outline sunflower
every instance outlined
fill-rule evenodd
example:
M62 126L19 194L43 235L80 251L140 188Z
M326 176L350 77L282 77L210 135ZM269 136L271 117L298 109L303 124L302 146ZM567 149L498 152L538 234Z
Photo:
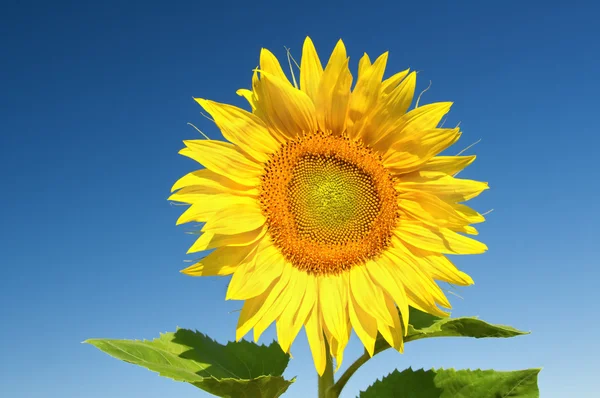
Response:
M455 174L473 162L476 156L436 156L459 139L460 129L437 127L452 104L444 101L409 109L415 92L416 73L405 70L382 80L388 56L387 51L372 63L366 54L359 60L357 81L353 89L345 46L339 40L324 69L311 40L306 37L301 58L299 84L289 81L275 55L262 48L259 68L253 72L252 90L241 89L237 93L248 101L252 111L200 98L195 99L211 116L227 141L206 139L185 141L181 153L206 167L186 175L176 182L170 200L191 204L176 223L202 222L201 235L187 253L215 250L181 272L194 276L232 275L225 299L245 300L235 334L238 341L253 328L255 341L275 321L278 342L286 353L304 325L317 372L324 374L328 348L339 369L352 329L372 356L378 334L401 353L409 319L408 306L439 316L448 315L440 307L451 308L436 280L462 285L473 284L471 277L457 269L444 254L475 254L485 252L487 246L462 234L478 234L471 224L485 221L482 215L460 203L473 198L488 188L487 183L455 178Z

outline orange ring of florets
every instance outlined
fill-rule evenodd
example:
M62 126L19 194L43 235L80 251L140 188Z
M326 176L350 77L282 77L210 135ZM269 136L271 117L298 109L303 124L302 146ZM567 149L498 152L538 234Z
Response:
M335 274L375 257L388 247L398 216L397 194L392 176L382 164L380 156L360 142L343 137L316 133L285 143L267 162L260 186L260 201L262 210L267 219L267 225L273 243L296 268L315 274Z

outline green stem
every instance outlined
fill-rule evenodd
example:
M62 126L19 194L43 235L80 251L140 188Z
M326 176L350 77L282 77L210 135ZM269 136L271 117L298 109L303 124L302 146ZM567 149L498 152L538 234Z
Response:
M333 365L332 358L329 351L329 347L326 341L325 343L326 359L326 367L324 371L323 375L319 376L318 381L318 398L338 398L339 394L333 396L331 389L334 384Z
M348 381L357 370L365 363L372 358L366 350L354 363L352 363L349 367L332 387L331 392L333 397L339 397L342 390ZM373 356L391 347L387 346L388 347L384 347L375 350Z

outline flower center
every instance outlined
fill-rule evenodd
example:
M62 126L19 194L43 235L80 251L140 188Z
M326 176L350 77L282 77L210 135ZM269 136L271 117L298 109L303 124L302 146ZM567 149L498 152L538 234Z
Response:
M289 206L297 227L297 234L302 238L326 242L330 244L344 244L347 240L356 241L362 238L367 234L379 211L380 202L371 176L353 164L334 156L307 154L298 159L287 187Z
M398 218L396 193L391 176L382 165L380 157L361 143L345 138L317 133L287 143L267 162L260 189L260 201L273 242L293 265L310 273L323 274L337 273L375 257L389 245L391 234Z

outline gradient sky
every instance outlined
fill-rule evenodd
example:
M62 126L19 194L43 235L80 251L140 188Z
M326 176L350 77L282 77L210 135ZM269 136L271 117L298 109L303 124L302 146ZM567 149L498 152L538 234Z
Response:
M377 4L373 2L222 2L92 2L4 2L0 15L0 171L3 185L0 210L0 302L0 397L118 398L201 397L209 395L191 386L164 379L144 369L118 361L81 342L91 337L152 338L177 326L199 329L222 342L233 339L240 302L224 302L227 278L191 278L179 273L194 237L174 223L183 209L166 202L173 181L199 166L177 154L184 140L200 137L186 122L192 122L212 137L221 137L216 127L202 116L193 96L245 106L234 90L248 86L262 46L284 59L286 45L298 59L305 35L310 35L324 60L339 38L344 38L354 71L363 51L375 56L389 49L388 75L408 67L419 71L417 92L434 82L421 103L445 100L455 101L446 125L460 123L465 134L450 152L456 152L481 139L469 152L478 154L478 160L461 176L489 181L492 188L472 203L481 212L494 209L480 229L480 238L491 248L485 255L456 258L457 266L471 274L477 283L450 296L454 316L478 315L485 320L532 331L531 335L506 340L434 339L409 344L404 355L389 351L374 358L350 380L342 397L351 397L394 369L429 367L520 369L543 366L539 382L543 398L596 397L600 354L598 340L598 233L595 226L600 222L597 154L600 141L597 125L600 59L598 7L590 2L547 2L539 6L507 2L433 2ZM316 376L303 331L293 347L294 357L285 375L299 377L286 396L305 397L316 394ZM354 336L345 355L347 367L362 349ZM271 328L262 341L269 342L275 336Z

